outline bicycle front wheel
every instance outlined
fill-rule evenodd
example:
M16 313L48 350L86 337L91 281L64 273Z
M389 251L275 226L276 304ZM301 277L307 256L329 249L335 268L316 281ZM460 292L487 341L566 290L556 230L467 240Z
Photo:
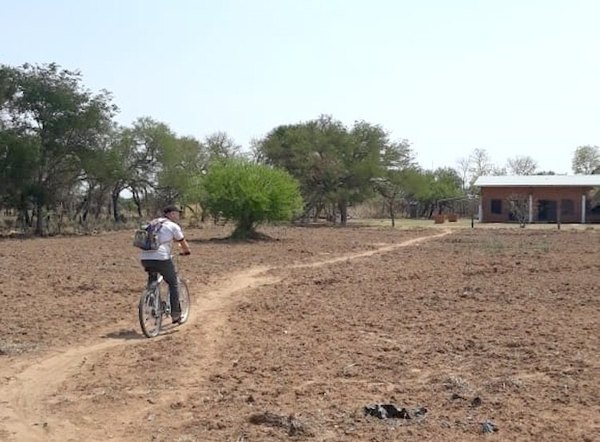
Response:
M139 319L142 331L145 336L149 338L155 337L160 333L162 318L162 312L158 287L153 290L147 289L142 295L139 302Z
M181 318L179 322L181 324L185 323L188 319L190 314L191 302L189 293L187 285L183 279L179 278L178 280L179 294L179 300L181 311Z

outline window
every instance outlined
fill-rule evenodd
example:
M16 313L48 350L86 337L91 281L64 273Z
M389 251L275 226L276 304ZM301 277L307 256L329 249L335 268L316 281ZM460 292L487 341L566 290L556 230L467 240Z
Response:
M567 199L562 199L561 202L561 215L573 215L574 213L574 204L573 200Z
M502 200L500 199L492 199L491 202L491 213L494 214L502 214Z

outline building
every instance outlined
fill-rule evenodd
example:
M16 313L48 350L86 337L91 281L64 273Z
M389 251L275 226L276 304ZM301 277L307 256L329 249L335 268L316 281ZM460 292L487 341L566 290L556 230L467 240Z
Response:
M572 176L556 175L533 175L529 176L482 176L477 179L474 184L480 191L479 222L513 222L522 220L529 223L595 223L600 222L600 205L594 196L597 189L600 185L600 175L576 175Z

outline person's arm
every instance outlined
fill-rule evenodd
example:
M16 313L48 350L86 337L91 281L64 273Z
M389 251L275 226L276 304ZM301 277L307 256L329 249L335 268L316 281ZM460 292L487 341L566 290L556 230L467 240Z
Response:
M188 242L185 240L183 232L180 226L175 223L171 223L171 230L173 234L173 239L178 242L182 250L179 254L186 255L190 255L191 251Z
M184 239L180 239L182 240L178 241L182 250L182 254L186 255L190 255L191 253L191 251L188 242Z

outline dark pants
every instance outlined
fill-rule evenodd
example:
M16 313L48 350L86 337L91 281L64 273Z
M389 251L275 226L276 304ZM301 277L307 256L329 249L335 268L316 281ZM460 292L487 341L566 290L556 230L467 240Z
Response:
M169 287L171 310L171 316L179 316L181 312L179 301L178 287L176 270L172 260L142 260L141 263L148 275L148 284L157 280L157 274L161 274Z

